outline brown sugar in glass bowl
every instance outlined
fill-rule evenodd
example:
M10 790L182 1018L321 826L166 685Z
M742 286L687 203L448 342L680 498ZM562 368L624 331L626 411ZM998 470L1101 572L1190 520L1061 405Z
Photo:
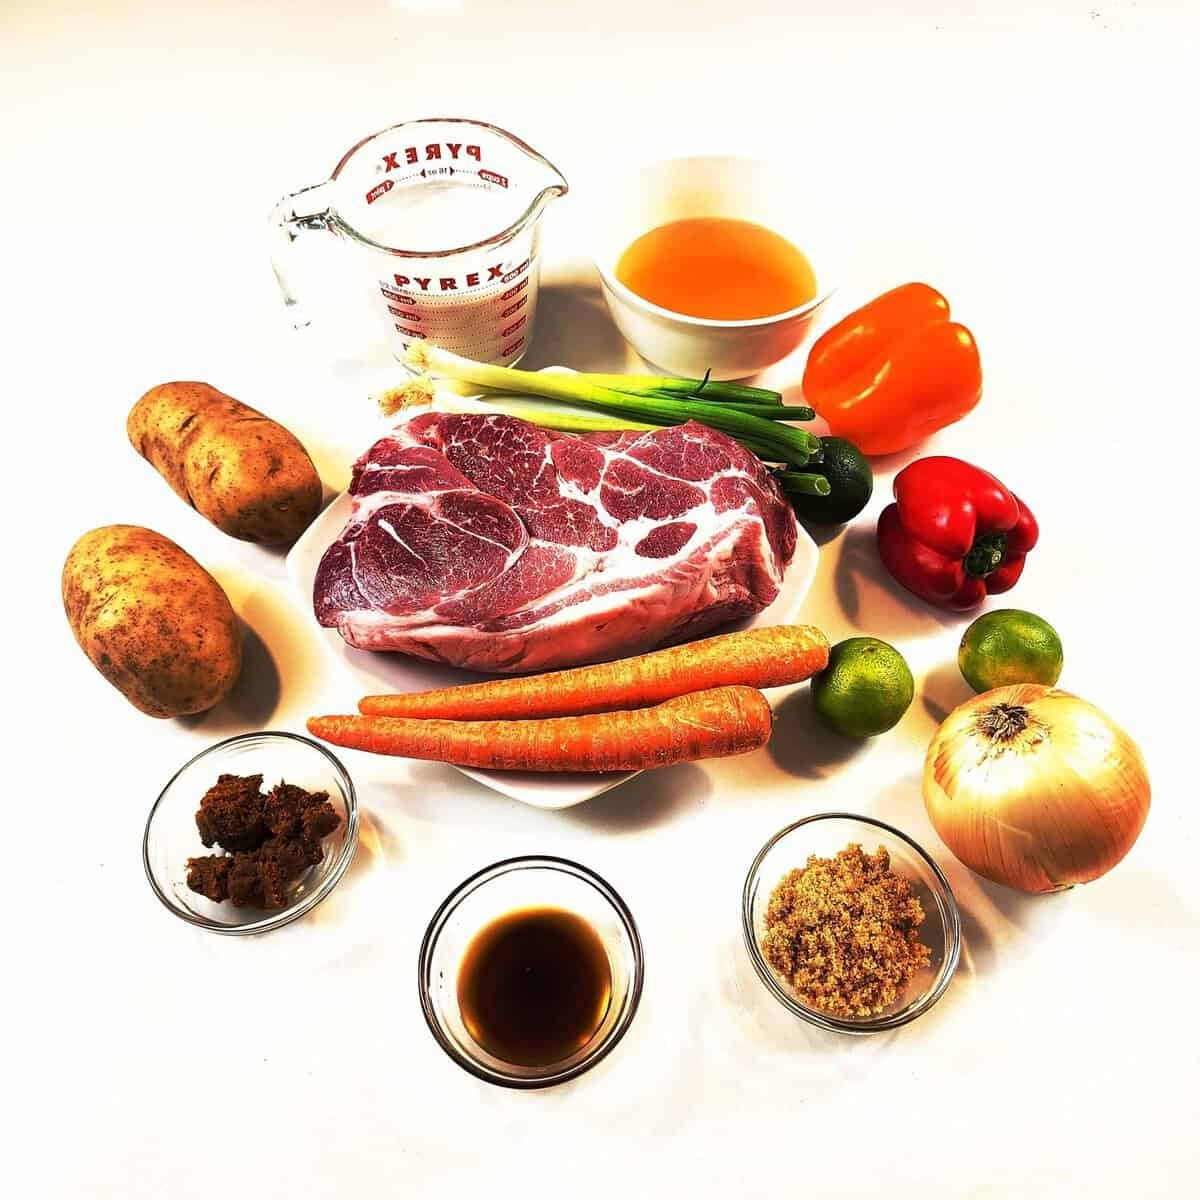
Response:
M353 859L359 831L359 810L353 783L341 763L326 748L305 737L279 730L237 736L213 745L184 764L164 788L151 810L143 841L143 860L148 880L161 903L180 919L213 933L250 934L274 930L309 912L332 892ZM325 793L339 824L320 840L321 861L305 865L299 877L272 899L283 899L283 907L265 908L209 899L188 887L188 860L207 857L214 849L204 845L196 818L201 799L221 776L263 777L271 786L282 780L309 793ZM204 836L219 834L246 846L261 837L262 829L237 825L234 812L226 805L212 806ZM230 848L215 835L212 840L226 850Z
M891 870L889 853L882 846L870 854L854 842L829 859L810 854L806 864L789 872L775 887L767 904L766 929L759 945L768 963L789 983L803 1003L835 1016L860 1018L880 1015L906 992L917 973L930 962L930 951L919 938L926 914L906 877Z
M961 949L961 919L946 877L923 849L899 830L873 818L844 813L824 813L795 822L772 836L753 861L743 891L742 916L744 943L759 978L777 1001L801 1019L829 1031L859 1034L895 1029L928 1011L945 992L957 967ZM804 937L803 920L823 910L849 921L859 908L837 895L840 886L853 886L856 875L876 889L870 901L876 908L875 928L864 931L868 940L875 938L890 958L894 989L878 986L876 967L865 970L851 962L832 972L795 975L798 939ZM790 914L770 907L780 885L805 868L811 858L833 861L855 843L867 850L869 860L878 847L886 853L888 873L881 871L882 859L872 867L843 859L845 877L840 884L814 877L809 881L813 895L790 898L785 906L811 904L812 912L797 915L791 929L779 920ZM774 946L768 936L770 924L778 929ZM902 888L888 882L890 874L905 882ZM910 900L919 906L921 919L918 925ZM838 931L825 930L833 943Z

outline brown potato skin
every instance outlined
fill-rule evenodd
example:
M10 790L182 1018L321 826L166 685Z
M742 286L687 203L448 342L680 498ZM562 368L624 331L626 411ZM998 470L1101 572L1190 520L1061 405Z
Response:
M268 545L292 543L320 512L322 485L312 461L299 440L284 427L241 402L202 382L169 382L151 389L136 402L127 419L127 433L132 446L163 476L175 492L224 533L242 540Z
M173 541L145 527L115 524L91 530L74 543L62 571L63 606L78 643L99 672L137 708L152 717L165 718L204 712L226 696L238 678L242 656L240 627L225 592L211 575Z

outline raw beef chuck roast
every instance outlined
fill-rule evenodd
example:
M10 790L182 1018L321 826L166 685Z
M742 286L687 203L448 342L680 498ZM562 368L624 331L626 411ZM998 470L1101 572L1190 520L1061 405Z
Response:
M322 559L315 581L314 607L320 624L335 627L351 646L395 651L484 672L524 672L610 659L695 637L760 610L774 599L797 541L794 517L762 464L730 437L694 423L671 428L576 436L554 433L508 415L424 413L408 418L357 462L352 476L352 519Z

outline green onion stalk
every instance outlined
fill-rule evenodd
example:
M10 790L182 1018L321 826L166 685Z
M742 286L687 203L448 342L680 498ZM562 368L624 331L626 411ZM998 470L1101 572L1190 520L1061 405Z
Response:
M828 479L820 474L788 471L779 471L772 473L785 495L806 495L822 497L830 495L832 490Z
M694 398L707 402L746 405L785 409L787 414L774 419L812 420L812 410L797 406L785 406L781 393L775 390L713 380L707 375L702 379L638 375L564 372L583 379L597 386L633 395L651 395L663 398ZM457 378L447 377L442 381L447 388L465 396L479 394L479 386Z
M571 432L585 432L597 428L650 428L693 420L731 435L764 461L802 467L821 456L819 438L781 422L812 419L812 410L780 403L779 393L732 384L643 376L595 376L583 374L527 371L477 362L447 351L423 340L410 345L403 361L427 376L381 395L380 402L385 411L394 412L413 403L430 402L434 386L462 394L468 385L472 394L482 396L505 411L544 426L558 428L555 417L538 408L532 416L515 411L514 404L529 411L528 401L512 401L512 397L530 397L595 410L621 419L621 424L584 427L585 416L573 417ZM623 390L597 383L596 379L624 379Z
M580 434L598 432L648 431L661 427L654 424L605 415L597 412L541 402L532 397L495 394L499 400L488 397L464 397L456 393L436 388L433 393L433 401L438 411L454 413L494 413L498 410L536 425L562 432Z
M630 394L657 394L668 397L700 399L711 402L782 407L785 401L779 392L768 389L712 380L707 373L703 379L610 374L590 374L586 377L595 385Z

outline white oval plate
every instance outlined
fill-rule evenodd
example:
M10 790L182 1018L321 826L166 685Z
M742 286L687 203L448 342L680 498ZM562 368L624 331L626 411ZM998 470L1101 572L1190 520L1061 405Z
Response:
M492 677L395 653L364 651L349 647L335 630L318 626L313 625L322 643L350 677L346 711L355 712L359 696L378 693L399 693L448 687ZM544 809L559 809L573 806L603 793L636 776L641 772L559 773L516 772L458 768L464 774L490 788L529 805ZM322 555L341 533L350 516L352 502L348 493L342 493L323 511L290 550L286 562L288 573L311 616L314 579ZM814 578L820 552L801 525L793 558L786 572L780 593L768 608L735 628L749 628L790 623L796 619Z

